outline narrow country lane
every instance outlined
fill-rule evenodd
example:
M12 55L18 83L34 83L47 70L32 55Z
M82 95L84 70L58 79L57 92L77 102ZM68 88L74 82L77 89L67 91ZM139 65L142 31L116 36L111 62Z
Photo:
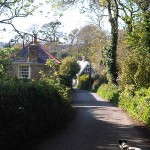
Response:
M150 133L148 129L142 129L139 125L138 127L133 120L129 118L127 114L119 108L114 106L110 102L105 101L101 98L95 93L91 93L84 91L76 89L74 95L72 104L74 109L76 113L75 118L68 124L67 128L62 129L62 130L51 137L42 141L42 142L37 144L35 150L119 150L118 145L118 139L127 139L129 145L134 146L140 147L144 150L150 150Z

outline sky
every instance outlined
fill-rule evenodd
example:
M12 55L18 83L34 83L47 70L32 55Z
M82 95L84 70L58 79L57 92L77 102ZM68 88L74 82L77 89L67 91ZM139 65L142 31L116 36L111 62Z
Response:
M42 9L43 10L44 10L42 14L40 14L38 10L31 16L29 16L26 18L15 18L13 21L13 23L18 30L25 32L27 32L30 27L34 24L37 24L39 27L40 28L43 24L48 23L49 23L58 19L62 24L61 27L61 31L68 34L73 30L77 28L83 27L85 25L89 23L89 18L88 18L86 13L82 14L80 13L79 9L75 8L69 9L68 10L63 12L63 16L61 17L58 15L59 13L56 15L56 13L54 11L50 10L50 13L46 13L49 12L50 7L44 5ZM9 25L4 24L0 24L0 30L3 30L1 29L6 28L6 31L4 32L0 31L0 42L7 42L12 38L14 37L15 33L12 32L12 27Z
M45 3L42 7L35 11L35 13L31 16L29 16L25 18L17 18L13 19L13 23L15 27L19 30L23 32L28 32L29 28L34 24L38 25L39 27L39 28L44 24L49 23L52 21L54 21L59 20L61 23L61 27L60 31L64 33L68 34L73 30L77 28L79 29L83 27L91 22L90 18L88 17L89 13L88 12L80 13L80 9L79 8L80 6L70 8L63 12L63 16L58 15L62 12L58 10L56 14L56 10L52 9L52 8L50 5L46 4ZM3 24L0 24L0 42L9 42L9 40L13 38L16 33L12 32L12 28L13 29L10 25ZM105 31L110 31L109 22L108 24L108 19L105 19L104 25L103 26ZM6 31L5 32L1 32L1 30L6 27ZM41 10L44 12L40 13L40 11ZM40 3L40 0L36 0L39 1ZM85 7L87 4L86 2Z

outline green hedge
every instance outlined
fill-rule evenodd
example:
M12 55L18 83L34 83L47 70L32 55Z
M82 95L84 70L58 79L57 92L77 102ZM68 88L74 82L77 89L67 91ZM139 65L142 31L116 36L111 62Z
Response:
M97 92L100 96L116 104L120 107L127 111L129 114L138 120L143 122L144 123L148 126L150 126L150 92L150 88L146 89L147 88L142 88L138 90L133 92L134 91L130 89L126 89L120 93L117 86L110 84L102 84L99 88Z
M134 92L135 93L131 93L127 90L124 90L120 95L119 100L120 98L119 105L120 107L124 109L131 114L134 118L138 119L138 120L143 122L149 126L150 126L150 88L146 89L147 88L143 88L141 89L140 89Z
M78 88L82 89L83 90L89 90L91 87L90 78L89 80L89 75L85 74L84 74L80 76L79 75L78 82Z
M107 84L102 84L97 91L97 94L104 98L105 99L106 99L112 102L117 105L118 105L119 98L118 100L119 96L119 91L118 86L117 86L113 84L109 84L111 83Z
M40 81L32 81L14 80L3 82L0 83L0 146L2 150L9 149L14 149L23 142L21 141L27 140L38 137L41 134L54 129L54 127L58 127L66 121L70 114L71 109L71 105L69 99L68 91L63 87L57 83L53 83L55 82L50 80Z

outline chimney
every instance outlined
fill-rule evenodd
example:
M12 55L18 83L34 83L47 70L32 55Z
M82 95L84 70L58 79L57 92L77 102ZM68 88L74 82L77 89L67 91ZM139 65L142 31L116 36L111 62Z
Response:
M33 37L33 44L36 44L37 42L37 34L34 34Z
M38 46L34 44L30 44L32 45L29 45L28 50L28 56L29 54L28 58L29 56L28 61L33 62L37 62L38 60Z
M85 59L85 56L82 56L82 60L84 63Z
M28 55L28 61L33 62L37 62L38 60L38 51L37 38L37 34L33 34L33 41L31 45L30 43L28 49L28 53L29 57Z

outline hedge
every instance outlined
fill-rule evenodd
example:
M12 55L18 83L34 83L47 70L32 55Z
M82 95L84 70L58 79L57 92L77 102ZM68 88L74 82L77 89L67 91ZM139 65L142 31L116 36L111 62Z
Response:
M116 86L111 84L102 84L99 88L97 92L100 96L116 104L120 107L127 111L132 117L150 127L150 91L150 86L147 90L147 88L142 88L135 91L134 91L130 89L126 89L123 91L119 91L119 87Z
M99 87L97 91L98 95L99 95L105 99L106 99L112 102L117 105L118 105L119 97L119 90L118 86L117 86L113 84L109 84L111 83L107 84L103 84Z
M91 83L89 82L91 82L89 78L89 75L85 74L84 74L80 76L79 75L78 82L78 88L82 89L83 90L89 90L91 87Z
M59 126L65 122L69 116L71 109L71 105L69 99L68 91L63 87L57 83L53 83L55 82L50 80L40 81L41 80L34 81L12 80L8 81L0 82L0 146L2 150L10 149L14 149L24 141L27 140L33 139L46 132L50 131Z
M128 90L124 90L120 95L119 99L120 99L119 103L119 107L123 108L124 109L128 112L135 118L140 121L141 121L147 125L150 126L150 88L146 89L147 88L142 88L134 92L134 94L129 92Z

